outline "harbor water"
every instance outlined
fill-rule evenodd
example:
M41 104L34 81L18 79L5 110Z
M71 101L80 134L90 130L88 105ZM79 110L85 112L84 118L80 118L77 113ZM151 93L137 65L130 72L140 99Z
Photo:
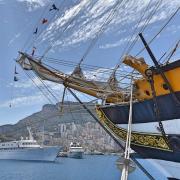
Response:
M117 156L95 155L87 155L82 159L65 158L59 157L55 163L44 162L20 161L4 160L0 160L0 180L75 180L73 179L80 180L119 180L121 175L119 170L117 169L116 164ZM148 180L141 171L137 168L134 172L129 175L129 180ZM154 168L150 166L147 162L143 162L154 177L158 180L164 180L163 175Z

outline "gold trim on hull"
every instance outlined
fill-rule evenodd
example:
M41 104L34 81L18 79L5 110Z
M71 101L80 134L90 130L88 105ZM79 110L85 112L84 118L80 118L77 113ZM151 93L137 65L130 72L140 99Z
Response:
M148 147L162 150L167 151L172 151L167 144L164 139L162 135L160 134L150 134L138 132L134 132L133 130L131 137L131 144L138 146ZM128 130L119 127L110 121L106 116L99 106L97 106L96 109L97 114L101 123L112 132L115 136L116 137L122 140L122 141L126 141L127 131Z

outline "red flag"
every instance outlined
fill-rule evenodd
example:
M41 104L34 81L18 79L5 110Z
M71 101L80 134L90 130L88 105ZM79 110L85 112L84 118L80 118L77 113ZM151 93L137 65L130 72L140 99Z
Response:
M49 21L47 19L43 18L42 23L43 24L47 23Z

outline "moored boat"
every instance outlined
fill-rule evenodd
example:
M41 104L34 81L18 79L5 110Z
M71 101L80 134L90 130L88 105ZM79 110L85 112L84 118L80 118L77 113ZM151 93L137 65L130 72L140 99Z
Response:
M80 159L84 158L83 157L84 151L83 147L81 147L79 143L75 142L71 142L69 149L68 157Z
M17 160L36 161L55 161L57 155L60 150L60 147L43 147L38 144L36 140L34 140L32 135L30 131L30 129L28 129L29 133L29 139L25 139L21 138L21 140L15 141L5 142L1 142L0 145L0 159L13 160Z

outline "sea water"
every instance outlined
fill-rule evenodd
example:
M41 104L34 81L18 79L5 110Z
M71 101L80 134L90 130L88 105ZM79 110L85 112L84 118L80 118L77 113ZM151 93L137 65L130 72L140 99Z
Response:
M117 169L116 164L117 156L113 156L99 155L100 156L92 155L87 155L83 159L63 158L58 158L55 163L45 162L22 161L4 160L0 160L0 180L120 180L121 172ZM161 173L156 169L152 167L146 162L142 162L155 179L159 180L163 180L165 179ZM134 172L129 175L129 180L148 180L148 178L137 168Z

